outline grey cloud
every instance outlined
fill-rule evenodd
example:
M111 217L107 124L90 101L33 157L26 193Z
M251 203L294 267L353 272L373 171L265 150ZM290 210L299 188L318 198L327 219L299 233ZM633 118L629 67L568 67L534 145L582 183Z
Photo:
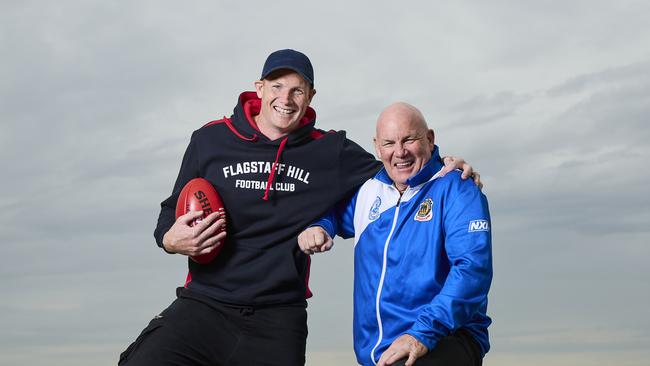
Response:
M646 61L628 65L616 67L598 72L577 76L561 84L550 89L547 94L553 97L593 90L593 88L608 87L615 87L621 84L630 85L640 84L647 86L650 82L650 62Z
M478 124L482 124L501 121L505 118L514 115L518 109L533 99L533 95L517 94L511 91L503 91L489 96L483 95L475 96L453 107L452 110L453 115L459 115L452 123L453 127L474 126Z

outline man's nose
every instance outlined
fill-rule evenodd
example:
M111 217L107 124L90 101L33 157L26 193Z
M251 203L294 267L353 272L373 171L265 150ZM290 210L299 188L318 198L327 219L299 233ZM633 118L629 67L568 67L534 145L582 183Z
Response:
M278 94L278 98L281 102L286 104L289 102L290 98L290 90L285 89L281 89Z
M408 153L403 144L396 144L394 154L398 157L402 157L406 155Z

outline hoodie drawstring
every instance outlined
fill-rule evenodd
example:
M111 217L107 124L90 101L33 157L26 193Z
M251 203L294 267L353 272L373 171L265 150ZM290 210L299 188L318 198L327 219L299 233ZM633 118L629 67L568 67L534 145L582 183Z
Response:
M267 184L263 198L264 201L268 201L269 192L272 184L274 180L279 160L284 147L288 140L288 135L281 141L276 156L275 162L273 163L271 171L267 180ZM245 141L254 142L258 140L258 135L254 134L250 137L246 137L239 132L232 124L232 121L228 117L224 116L223 121L231 131L234 134L239 138ZM214 121L211 123L218 123L222 121Z
M232 124L231 120L225 116L224 115L224 119L225 123L230 130L238 137L243 140L246 141L252 142L257 141L258 137L258 135L254 134L250 137L246 137L239 133Z
M273 163L271 172L268 178L263 200L268 201L268 197L271 185L272 185L280 156L283 149L288 139L288 136L281 141L276 156L275 162ZM255 137L257 137L256 134Z

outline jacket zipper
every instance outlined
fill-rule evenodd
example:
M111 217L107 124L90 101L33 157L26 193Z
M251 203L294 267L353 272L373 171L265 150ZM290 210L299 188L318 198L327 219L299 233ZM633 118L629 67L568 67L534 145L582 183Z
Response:
M378 328L379 332L377 342L371 351L371 359L374 365L378 364L376 363L374 355L377 348L380 344L383 337L383 329L380 312L380 298L386 271L387 261L387 252L389 244L396 226L397 220L399 214L400 202L403 194L400 195L396 204L396 208L391 229L387 238L385 242L384 247L382 270L378 287L376 298L376 315L378 324Z

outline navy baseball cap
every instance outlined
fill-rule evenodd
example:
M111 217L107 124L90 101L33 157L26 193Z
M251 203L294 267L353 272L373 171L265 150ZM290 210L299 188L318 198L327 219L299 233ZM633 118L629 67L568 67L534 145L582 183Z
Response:
M263 67L261 79L265 79L269 74L277 70L284 69L289 69L298 73L313 86L314 84L313 67L308 57L304 54L298 51L290 49L282 49L284 50L279 50L272 53L268 56Z

